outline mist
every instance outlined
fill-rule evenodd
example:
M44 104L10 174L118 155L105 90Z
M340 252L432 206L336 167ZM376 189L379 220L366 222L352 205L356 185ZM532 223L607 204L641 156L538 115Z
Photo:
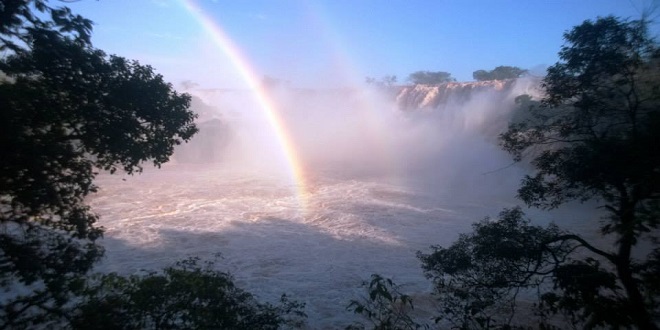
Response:
M511 158L498 147L497 137L507 126L510 113L514 106L514 98L521 94L535 92L536 81L532 79L521 79L507 83L457 83L444 87L409 86L382 88L308 90L288 88L275 88L270 91L277 110L283 119L289 139L307 175L316 178L329 176L344 179L373 179L388 180L430 193L474 194L487 192L501 195L511 179L514 187L518 184L519 169L504 169L512 163ZM221 90L191 91L197 100L192 107L199 112L200 134L178 151L174 158L180 163L206 163L210 166L233 168L282 175L288 170L282 155L282 147L264 113L249 91ZM197 154L212 154L220 156L210 160L185 156L191 149Z
M305 178L306 190L303 203L281 143L253 92L242 90L190 90L194 97L192 107L198 114L199 134L176 150L172 161L158 170L148 170L138 177L99 175L100 192L90 199L90 206L100 214L100 224L106 228L103 244L108 252L99 270L131 273L146 269L158 269L190 255L208 259L220 252L219 270L232 272L238 284L266 301L276 302L282 293L305 303L310 328L344 328L355 317L344 310L349 301L362 294L360 284L374 272L393 279L422 302L430 291L414 253L434 245L449 245L474 222L518 204L514 193L527 168L516 163L498 146L497 135L507 127L516 95L537 93L538 82L530 78L506 82L453 83L439 86L401 86L382 88L312 90L276 87L268 91L278 112ZM556 214L545 214L537 218L542 222L555 221ZM431 306L415 304L420 311Z

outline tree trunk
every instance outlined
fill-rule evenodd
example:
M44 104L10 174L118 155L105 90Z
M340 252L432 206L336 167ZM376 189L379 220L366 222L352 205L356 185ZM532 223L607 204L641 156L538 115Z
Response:
M619 248L617 256L616 267L618 276L627 294L629 303L629 311L635 325L641 330L658 330L658 326L654 324L644 302L644 299L634 278L631 266L631 252L634 240L635 242L634 225L635 217L633 208L626 207L621 214L621 219L623 226L623 230L621 238L619 242Z

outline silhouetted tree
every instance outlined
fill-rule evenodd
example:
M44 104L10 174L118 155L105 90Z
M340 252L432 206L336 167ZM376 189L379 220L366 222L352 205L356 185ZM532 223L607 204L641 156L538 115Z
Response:
M385 85L389 87L397 83L397 79L396 75L387 75L383 77L382 80Z
M414 84L424 84L429 85L446 83L455 81L451 74L447 72L437 71L439 72L423 71L416 71L418 72L411 73L408 78L409 81Z
M360 321L346 327L345 330L355 330L372 329L376 330L413 329L429 328L425 325L419 324L409 315L414 307L411 297L400 292L399 286L394 283L391 279L384 278L377 274L372 274L370 282L363 282L363 286L367 289L368 297L364 297L359 300L351 300L346 309L365 318L372 324L368 327Z
M289 300L284 294L281 298L280 304L275 305L259 302L249 293L235 286L232 276L214 270L212 261L200 266L198 259L192 258L177 263L175 266L166 268L161 272L152 272L148 274L123 277L116 274L108 274L100 276L95 281L91 281L85 289L80 302L70 317L72 327L79 329L268 329L279 329L283 327L292 327L299 328L304 322L306 316L303 312L304 304Z
M367 84L374 85L380 87L390 87L397 83L397 79L396 75L384 75L379 81L375 78L371 77L366 77L366 79L365 80Z
M89 45L92 28L92 21L81 16L73 14L68 7L53 7L48 5L48 0L3 0L0 6L0 50L17 52L30 50L31 42L36 35L49 38L59 38L65 35L82 44Z
M632 252L642 239L657 239L657 228L660 221L660 152L657 146L660 141L660 50L648 33L646 21L622 21L610 16L583 23L564 35L568 44L562 48L559 54L561 61L549 68L542 85L547 95L538 107L531 107L532 120L514 125L502 137L503 147L519 161L525 152L536 150L532 163L538 171L533 175L526 177L519 191L520 198L531 207L554 208L567 201L597 199L608 214L600 229L604 236L612 236L617 245L614 251L598 249L585 242L577 242L613 268L617 283L624 288L619 304L630 316L630 322L642 329L656 328L652 314L658 317L657 291L651 290L643 279L646 269L656 267L658 250L648 255L642 250L643 259L634 259ZM590 317L599 318L595 310ZM569 285L560 281L558 285Z
M516 297L522 289L539 293L538 312L542 318L562 313L574 324L589 328L598 327L656 329L660 317L659 290L660 249L657 244L660 219L660 50L648 33L646 21L626 21L611 17L584 22L564 35L566 42L559 53L560 61L549 69L542 85L546 96L538 103L528 97L518 98L519 103L529 106L528 113L501 135L501 145L519 161L531 156L535 171L523 180L518 195L528 206L551 209L573 200L598 202L606 213L600 228L603 240L615 242L613 250L603 248L579 235L561 231L555 227L543 228L531 226L523 220L520 210L505 211L498 221L477 224L472 234L464 235L448 249L436 247L432 253L420 255L427 273L436 282L436 290L441 296L455 299L441 317L458 319L460 328L483 327L501 327L510 324L515 308L510 309L510 319L495 319L488 313L498 306L515 306Z
M520 294L531 294L543 284L545 275L551 272L572 250L573 246L557 238L564 234L557 226L542 227L530 225L530 221L524 217L520 207L503 211L497 220L486 219L473 225L473 232L460 235L459 239L447 248L435 246L430 254L417 253L427 277L433 280L438 298L439 307L435 322L442 322L459 329L501 329L510 328L515 325L514 316L517 310L517 299Z
M527 73L529 71L513 66L499 66L494 69L490 71L482 70L478 70L473 72L473 78L478 81L499 80L511 79L518 78Z
M54 8L39 0L28 1L8 0L0 4L0 45L6 55L0 59L0 70L7 77L0 80L0 220L0 283L2 287L27 288L5 294L0 300L0 327L29 327L33 324L66 317L61 308L69 303L69 294L82 286L78 275L86 273L103 253L102 248L93 242L102 235L102 229L94 225L97 217L84 202L85 197L96 190L93 180L98 170L137 172L142 171L141 162L149 161L158 166L167 161L175 145L188 140L197 130L193 122L195 115L189 110L190 96L178 94L150 67L94 49L89 42L91 22L70 12L68 8Z

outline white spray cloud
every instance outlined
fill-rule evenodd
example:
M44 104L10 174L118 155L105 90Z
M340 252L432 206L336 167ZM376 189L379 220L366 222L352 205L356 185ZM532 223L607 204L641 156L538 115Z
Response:
M460 195L502 194L512 196L523 170L515 167L507 168L511 163L511 158L497 147L497 135L505 129L516 96L532 91L537 82L523 79L513 82L456 83L438 86L419 86L384 90L370 89L303 90L286 88L274 89L271 93L286 124L288 135L307 173L314 177L332 176L343 179L395 180L425 193ZM231 90L195 91L209 106L203 107L202 121L210 119L210 109L214 109L225 125L210 128L228 130L227 134L207 134L227 141L202 142L202 133L190 147L207 147L214 145L223 156L217 166L234 167L276 174L284 168L281 162L270 161L282 156L281 146L272 133L272 128L250 92Z

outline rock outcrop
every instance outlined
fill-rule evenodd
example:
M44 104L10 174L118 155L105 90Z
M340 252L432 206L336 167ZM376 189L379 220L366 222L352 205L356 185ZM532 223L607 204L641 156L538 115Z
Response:
M461 105L471 101L474 97L488 95L494 101L503 100L523 94L530 94L534 95L538 94L537 87L539 83L538 79L525 78L527 79L494 80L492 81L468 82L453 82L436 85L423 85L405 86L400 89L396 97L396 103L399 109L403 111L428 110L441 109L447 106L457 105Z

